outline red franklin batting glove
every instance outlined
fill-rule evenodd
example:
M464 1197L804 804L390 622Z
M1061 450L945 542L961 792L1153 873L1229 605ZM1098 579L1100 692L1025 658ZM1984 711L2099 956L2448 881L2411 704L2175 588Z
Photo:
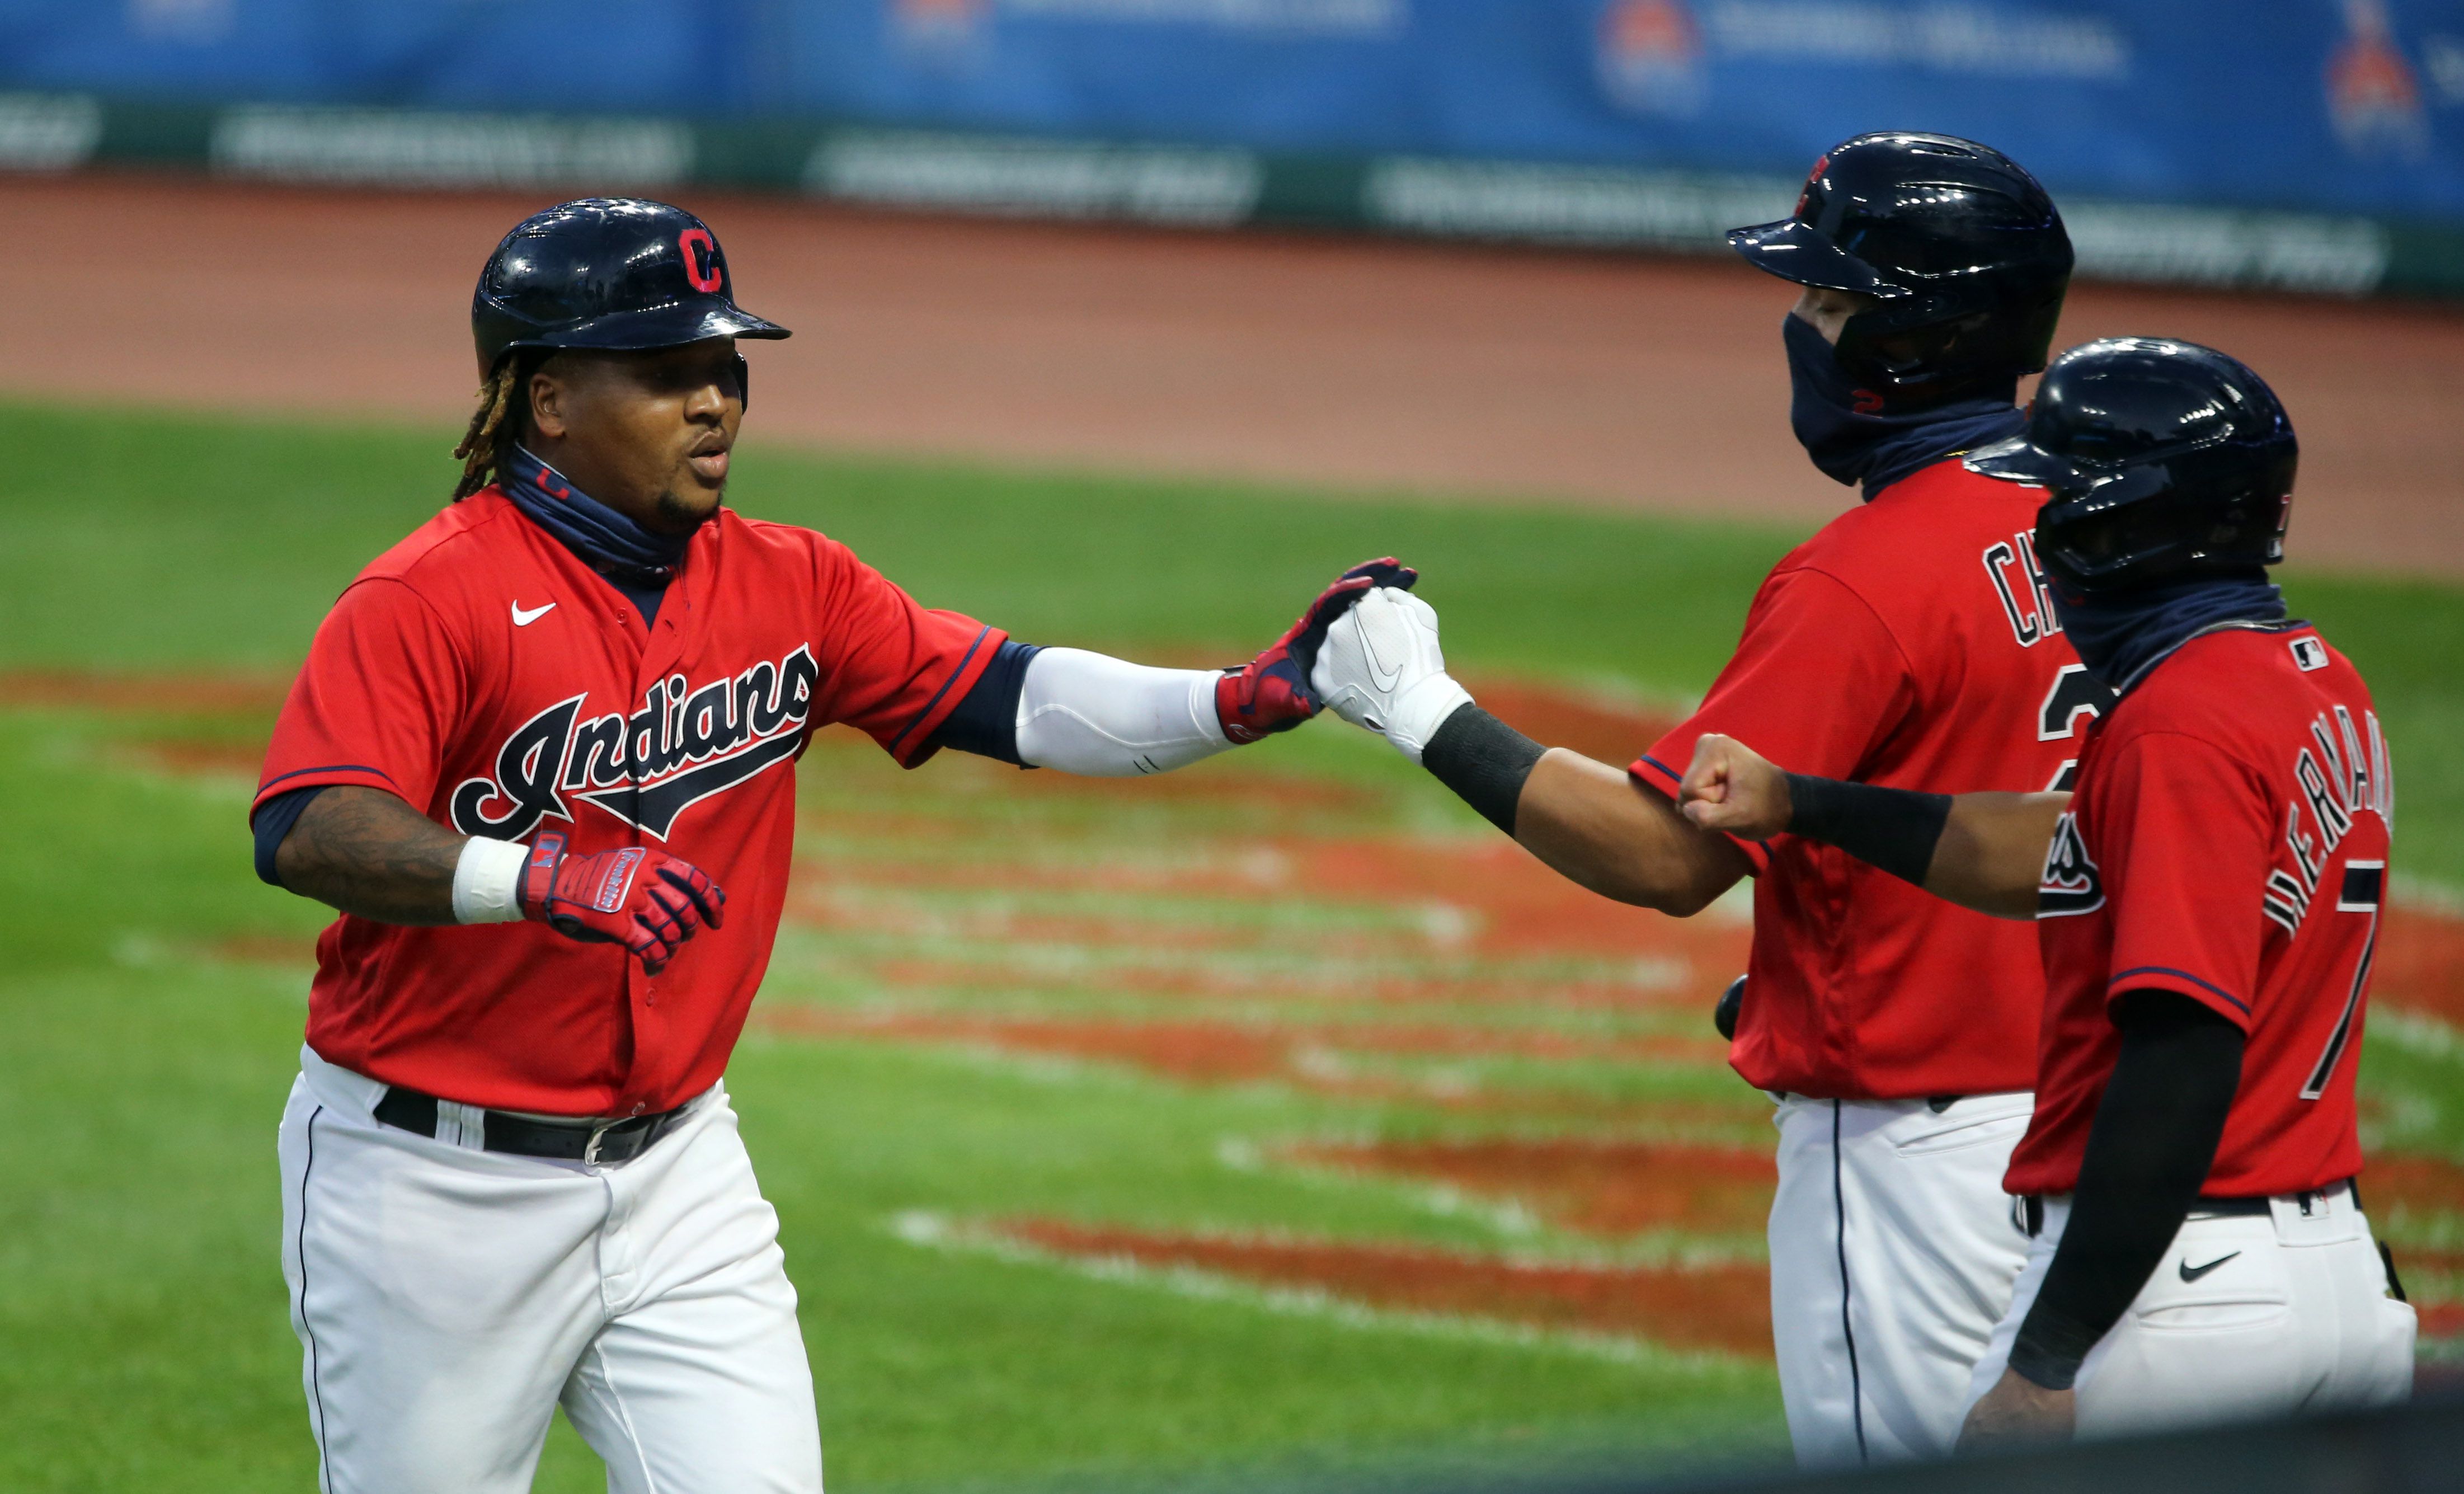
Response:
M1242 669L1225 670L1215 691L1220 724L1231 742L1243 745L1294 727L1317 714L1323 705L1310 683L1310 674L1329 627L1370 590L1382 585L1409 589L1418 580L1418 572L1389 556L1352 567L1328 587L1279 640Z
M721 925L725 892L701 870L676 858L640 846L583 855L568 855L563 835L548 831L536 837L523 870L518 897L523 915L577 941L622 943L652 976L661 972L675 953L704 924L715 929Z

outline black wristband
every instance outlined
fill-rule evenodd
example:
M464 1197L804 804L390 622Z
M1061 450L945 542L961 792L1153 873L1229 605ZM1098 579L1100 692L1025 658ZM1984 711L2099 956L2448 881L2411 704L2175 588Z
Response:
M1832 846L1894 876L1922 887L1952 805L1948 796L1793 774L1786 774L1792 795L1792 814L1787 832Z
M1516 810L1524 784L1547 749L1473 703L1464 703L1442 723L1423 750L1422 766L1509 837L1514 833Z

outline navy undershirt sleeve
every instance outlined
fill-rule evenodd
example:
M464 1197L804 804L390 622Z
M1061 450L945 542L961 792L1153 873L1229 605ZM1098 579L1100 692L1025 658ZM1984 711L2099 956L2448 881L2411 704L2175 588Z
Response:
M928 739L931 749L954 749L1022 766L1016 741L1017 714L1027 666L1042 647L1005 640L977 681Z
M267 801L255 810L252 818L255 870L261 881L277 888L282 887L275 868L275 858L280 846L310 802L332 784L317 784L285 792Z

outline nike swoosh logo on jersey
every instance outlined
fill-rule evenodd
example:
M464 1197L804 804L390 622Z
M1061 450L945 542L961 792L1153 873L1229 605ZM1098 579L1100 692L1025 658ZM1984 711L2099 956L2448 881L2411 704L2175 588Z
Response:
M558 604L552 602L527 611L517 602L511 604L512 619L516 626L519 627L528 626L554 608Z
M2186 1259L2180 1263L2178 1269L2181 1280L2185 1283L2194 1283L2238 1256L2241 1252L2236 1250L2198 1267L2191 1266Z

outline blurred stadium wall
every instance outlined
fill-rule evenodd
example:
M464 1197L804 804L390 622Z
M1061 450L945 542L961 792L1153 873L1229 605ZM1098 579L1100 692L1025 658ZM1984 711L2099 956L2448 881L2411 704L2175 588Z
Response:
M65 169L95 163L184 165L260 181L658 191L683 184L749 187L910 208L1201 226L1259 223L1674 250L1713 249L1726 226L1785 211L1809 161L1838 138L1881 124L1968 134L2025 160L2064 201L2086 273L2105 278L2360 294L2464 295L2464 0L124 0L91 6L0 0L0 168Z

